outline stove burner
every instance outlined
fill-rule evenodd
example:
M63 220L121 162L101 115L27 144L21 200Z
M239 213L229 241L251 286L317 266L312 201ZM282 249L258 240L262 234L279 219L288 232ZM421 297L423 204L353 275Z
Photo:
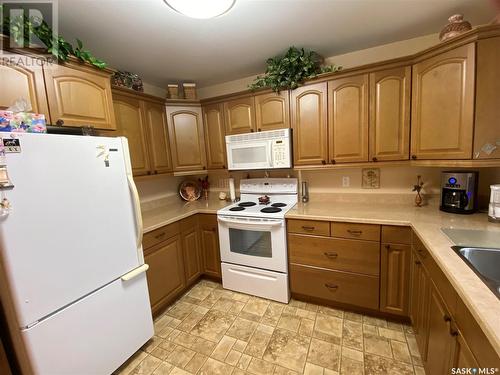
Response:
M230 211L241 211L245 210L245 207L237 206L235 207L233 207L228 210Z
M282 203L275 203L270 206L278 208L280 207L283 207L288 206L286 204Z
M240 207L251 207L256 205L256 203L254 202L242 202L237 205Z
M274 207L268 207L261 209L261 211L259 212L266 213L275 213L283 211L280 209L282 208Z

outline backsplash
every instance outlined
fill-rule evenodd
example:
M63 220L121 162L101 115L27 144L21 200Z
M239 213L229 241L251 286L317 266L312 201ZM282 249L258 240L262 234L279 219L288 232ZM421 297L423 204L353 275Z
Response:
M311 199L328 194L335 194L339 200L361 200L369 202L370 196L376 194L379 201L384 200L406 202L411 203L415 194L411 188L416 182L419 174L424 182L423 195L434 204L438 203L436 198L440 193L440 186L441 172L451 168L440 168L397 166L379 166L380 174L380 189L368 189L362 188L362 168L352 168L329 170L305 171L283 170L269 172L269 177L297 177L301 181L308 181ZM186 177L162 176L140 178L136 181L140 195L141 203L144 208L150 202L177 195L178 186ZM235 186L239 187L239 181L244 178L261 178L265 176L265 171L230 172L222 171L209 171L210 190L215 192L222 191L228 191L227 179L232 176L235 180ZM479 172L479 206L485 208L488 204L491 184L500 183L500 168L481 168ZM345 187L346 179L349 183L349 187ZM198 175L191 178L198 178Z

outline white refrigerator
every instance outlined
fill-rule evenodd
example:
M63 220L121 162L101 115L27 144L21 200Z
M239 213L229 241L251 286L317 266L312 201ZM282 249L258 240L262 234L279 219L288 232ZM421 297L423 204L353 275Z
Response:
M96 375L112 373L153 335L153 328L142 248L142 222L137 190L133 182L127 140L123 138L5 133L0 133L2 145L7 146L3 163L7 166L8 176L13 186L0 189L0 193L8 202L9 209L0 210L0 251L14 303L19 325L35 373L45 375Z

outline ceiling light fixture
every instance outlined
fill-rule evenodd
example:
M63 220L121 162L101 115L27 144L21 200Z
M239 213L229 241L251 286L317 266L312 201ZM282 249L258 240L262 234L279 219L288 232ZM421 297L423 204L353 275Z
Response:
M182 14L192 18L205 19L213 18L221 15L229 11L233 7L236 0L164 0L166 4L174 10Z

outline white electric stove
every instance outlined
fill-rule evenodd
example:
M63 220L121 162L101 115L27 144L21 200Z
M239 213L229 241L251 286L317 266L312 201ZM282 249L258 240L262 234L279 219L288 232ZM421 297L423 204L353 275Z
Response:
M278 179L273 177L263 179L248 179L240 181L240 201L218 211L218 220L223 286L228 289L234 290L286 303L289 301L288 270L285 214L297 203L297 179L293 178Z

